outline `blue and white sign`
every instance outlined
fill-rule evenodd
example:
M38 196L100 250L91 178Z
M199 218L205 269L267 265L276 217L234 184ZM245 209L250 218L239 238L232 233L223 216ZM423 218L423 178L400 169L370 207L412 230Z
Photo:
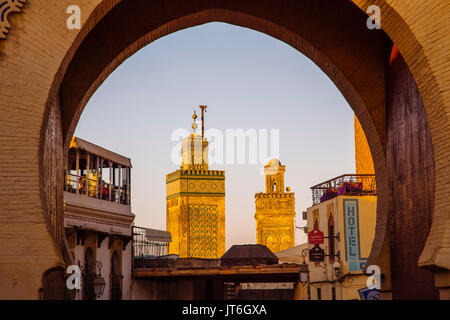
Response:
M344 225L345 247L345 257L348 262L349 267L349 271L363 271L367 258L362 258L361 255L360 243L359 224L359 208L357 199L343 199L344 217Z
M376 289L363 288L358 290L361 300L380 300L380 294L378 290Z

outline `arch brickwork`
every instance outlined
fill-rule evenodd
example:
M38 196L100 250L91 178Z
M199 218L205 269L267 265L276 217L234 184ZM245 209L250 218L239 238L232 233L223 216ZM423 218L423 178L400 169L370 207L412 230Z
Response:
M392 0L353 0L299 1L239 0L157 1L135 0L77 0L82 12L82 29L69 31L66 27L66 9L74 1L63 0L27 1L21 11L8 17L11 28L5 40L0 40L0 187L2 191L0 195L0 298L36 298L42 276L45 271L67 262L66 251L58 226L61 202L63 156L84 106L98 87L115 68L143 46L163 36L182 29L214 21L229 23L263 32L285 42L305 54L325 72L341 91L360 121L368 140L374 162L378 190L377 227L370 262L379 264L390 274L389 234L388 229L392 199L387 162L388 144L386 101L387 58L391 50L391 41L397 46L416 84L423 102L425 121L431 138L434 178L432 194L433 204L427 212L431 222L430 231L417 262L418 266L433 270L435 286L442 288L441 297L450 297L450 196L450 132L449 128L450 102L450 24L450 2L442 0L431 0L426 3ZM374 4L381 6L381 31L370 31L365 26L367 6ZM392 286L387 280L383 285L388 292Z

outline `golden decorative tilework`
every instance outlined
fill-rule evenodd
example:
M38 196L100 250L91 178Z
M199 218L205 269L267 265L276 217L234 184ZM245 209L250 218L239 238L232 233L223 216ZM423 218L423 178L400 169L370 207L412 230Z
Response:
M189 256L200 258L210 258L218 256L218 214L216 205L189 205Z
M167 183L166 189L166 193L168 197L182 193L190 192L195 193L225 193L225 183L224 179L208 179L208 176L203 179L188 179L178 180L171 182Z

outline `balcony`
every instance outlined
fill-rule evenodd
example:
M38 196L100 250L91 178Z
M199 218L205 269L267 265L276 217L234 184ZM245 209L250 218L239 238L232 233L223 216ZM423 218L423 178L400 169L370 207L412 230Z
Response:
M376 195L376 186L375 175L371 174L345 174L326 181L312 187L311 188L313 205L336 197L340 195L363 196L370 195Z
M164 266L168 263L170 263L172 257L167 255L169 241L171 243L171 234L166 231L152 229L133 226L133 249L134 263L135 267Z
M129 192L128 188L125 186L119 186L102 181L100 185L99 179L88 179L85 175L81 176L66 173L65 180L64 191L66 192L83 195L93 198L99 199L122 204L129 205L130 201Z
M130 197L131 193L130 187L131 183L131 162L129 158L123 156L76 137L73 137L69 150L67 162L65 168L65 175L64 192L71 193L125 205L130 205L131 201Z

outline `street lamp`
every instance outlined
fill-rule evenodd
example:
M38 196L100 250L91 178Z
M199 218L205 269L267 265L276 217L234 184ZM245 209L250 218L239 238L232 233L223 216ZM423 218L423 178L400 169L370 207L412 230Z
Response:
M98 272L95 277L93 281L93 285L94 291L97 297L98 298L99 298L103 295L106 284L105 280L104 279L101 275L101 270L102 264L99 260L95 263L97 264Z
M304 261L300 266L300 283L301 281L302 285L306 285L308 282L309 275L309 271L308 264L307 265Z
M308 249L306 249L306 248L302 250L301 254L303 257L303 262L300 266L300 272L299 270L300 276L300 283L301 281L302 285L306 285L308 283L309 279L309 269L305 259Z
M333 267L334 273L337 278L339 278L341 272L341 268L340 263L336 261L336 262L333 263Z
M343 282L344 275L343 277L342 272L342 261L338 259L337 261L332 264L334 265L332 265L335 277L335 279L339 282Z

